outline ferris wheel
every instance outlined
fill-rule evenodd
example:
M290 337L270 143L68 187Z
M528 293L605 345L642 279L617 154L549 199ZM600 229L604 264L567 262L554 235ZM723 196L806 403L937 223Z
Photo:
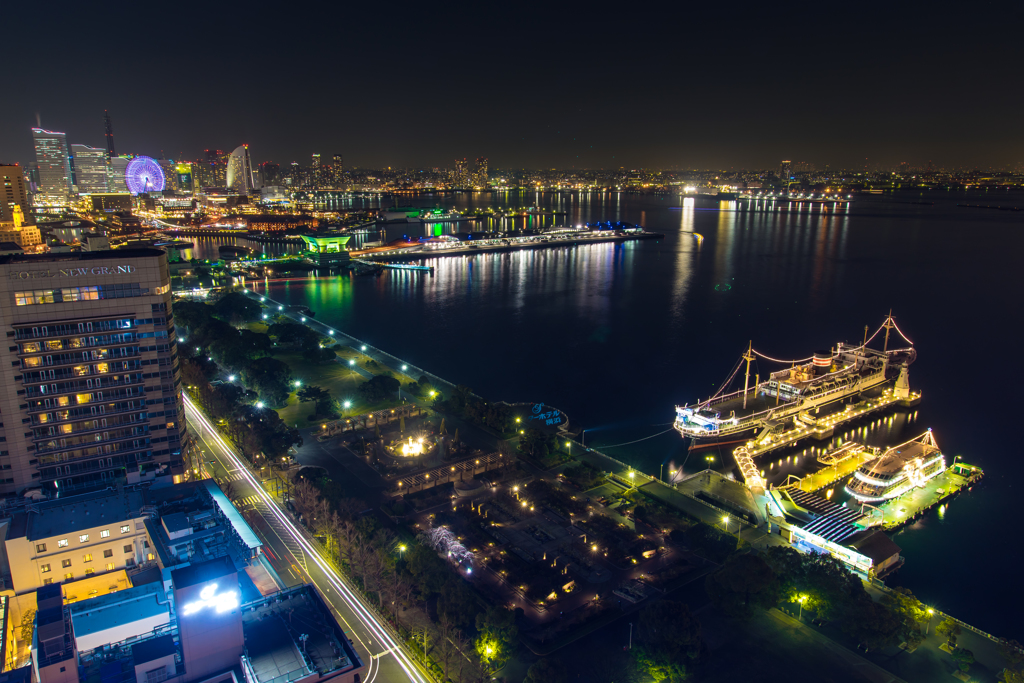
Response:
M157 192L164 190L165 186L165 177L162 169L155 159L144 156L139 156L128 162L125 172L125 182L130 193L136 195L140 193Z

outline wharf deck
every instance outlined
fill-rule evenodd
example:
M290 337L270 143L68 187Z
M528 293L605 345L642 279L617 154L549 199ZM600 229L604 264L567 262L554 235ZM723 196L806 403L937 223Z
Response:
M802 439L811 438L822 440L832 437L836 427L874 412L898 405L911 405L920 400L920 392L911 393L910 398L897 398L890 388L878 396L849 405L846 410L839 411L818 419L816 424L812 425L801 422L798 417L794 426L786 431L776 434L771 434L744 447L747 457L755 458L770 452L793 444Z
M858 469L862 464L877 457L874 453L868 450L863 450L833 465L828 466L801 479L798 484L799 489L808 492L813 492L826 487L848 476Z
M879 514L873 512L872 520L884 529L895 529L914 520L919 515L948 499L981 479L984 473L980 468L959 462L930 480L922 487L916 488L900 497L878 505Z

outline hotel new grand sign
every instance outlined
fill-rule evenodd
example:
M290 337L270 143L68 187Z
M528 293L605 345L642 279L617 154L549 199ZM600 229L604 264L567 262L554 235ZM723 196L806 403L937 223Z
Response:
M130 265L120 265L116 266L102 266L39 270L12 270L7 273L8 278L14 280L59 278L75 278L87 276L130 274L136 272L136 266Z

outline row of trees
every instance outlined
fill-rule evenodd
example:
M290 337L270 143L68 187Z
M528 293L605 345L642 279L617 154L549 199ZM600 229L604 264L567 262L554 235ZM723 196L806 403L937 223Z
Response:
M485 427L503 436L513 434L516 427L514 412L509 405L502 403L489 403L474 395L469 387L458 385L446 400L438 401L438 407L446 412L450 412L478 425ZM420 378L421 385L425 378Z
M721 568L706 578L706 588L714 604L725 613L738 618L748 618L783 601L803 600L803 608L824 619L835 620L846 634L873 649L906 643L912 647L924 639L921 629L927 617L925 608L908 589L897 588L884 594L877 602L865 591L862 581L835 558L824 554L802 554L792 548L774 547L762 556L750 553L730 556Z
M223 421L224 429L233 440L244 457L254 463L257 454L261 453L274 463L286 454L291 445L302 445L302 439L298 431L290 428L282 421L276 411L268 408L255 408L246 390L234 384L220 384L215 386L210 383L210 378L216 370L216 365L204 358L186 358L181 361L182 379L186 386L190 386L197 401L216 421Z
M426 650L436 663L439 673L452 680L467 683L483 679L488 672L503 664L518 636L514 613L503 608L483 605L474 590L433 550L418 541L402 546L391 531L381 527L374 516L358 517L356 513L362 506L359 502L329 494L330 485L326 479L311 481L304 476L295 487L293 502L313 534L319 538L338 563L397 626L405 628L401 615L408 607L419 606L430 616L436 616L436 629L431 633L410 633L410 644L420 651L426 639ZM436 614L430 615L429 605L434 605ZM478 665L468 657L475 652Z

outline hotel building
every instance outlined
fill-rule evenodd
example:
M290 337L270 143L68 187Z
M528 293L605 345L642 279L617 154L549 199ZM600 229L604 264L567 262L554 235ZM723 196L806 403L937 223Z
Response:
M0 256L0 315L8 344L6 362L0 362L0 495L18 494L35 487L50 495L121 482L132 483L155 477L173 477L183 472L182 455L185 428L166 254L158 249L126 249L32 256Z

